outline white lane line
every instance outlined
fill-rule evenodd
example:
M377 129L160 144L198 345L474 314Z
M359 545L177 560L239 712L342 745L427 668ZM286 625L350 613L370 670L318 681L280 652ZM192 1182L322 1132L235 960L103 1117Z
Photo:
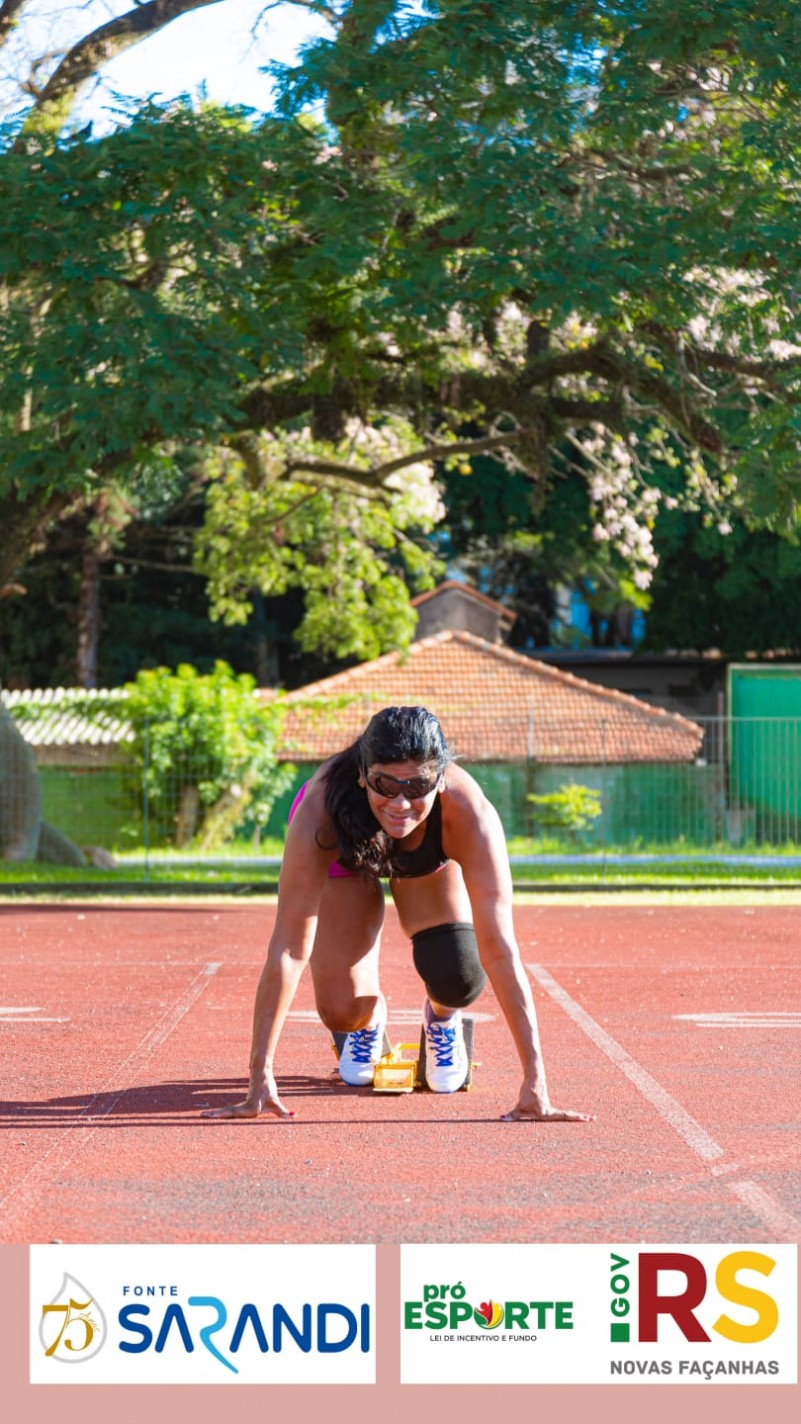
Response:
M38 1023L63 1023L70 1022L70 1019L66 1017L51 1017L43 1016L34 1018L28 1017L16 1017L9 1015L0 1016L0 1027L7 1023L23 1023L27 1024Z
M557 982L541 964L528 964L527 969L541 986L581 1029L632 1082L703 1162L712 1162L724 1155L724 1150L645 1069L640 1066ZM793 1241L797 1241L801 1228L801 1221L785 1210L772 1196L756 1183L750 1181L726 1182L729 1190L775 1235L785 1234ZM721 1165L710 1168L710 1175L719 1176L725 1169Z
M675 1021L695 1023L699 1028L738 1028L742 1029L761 1028L782 1028L797 1029L801 1028L801 1011L784 1011L764 1010L754 1011L703 1012L698 1013L673 1015Z
M643 1068L559 985L542 965L532 964L526 967L538 982L592 1041L633 1083L672 1128L703 1161L711 1162L724 1155L724 1150L648 1072Z
M389 1025L396 1022L403 1023L422 1023L422 1006L413 1008L390 1008L388 1020ZM322 1024L318 1014L315 1010L291 1010L286 1017L291 1020ZM477 1022L494 1022L495 1015L466 1010L463 1014Z
M42 1008L37 1006L0 1006L0 1028L6 1023L62 1023L70 1021L69 1017L57 1017L43 1015Z
M129 1090L153 1053L160 1047L205 990L221 966L221 962L211 962L199 971L174 1004L167 1008L153 1027L139 1042L127 1057L116 1067L79 1116L58 1129L58 1139L0 1199L0 1211L5 1213L3 1220L4 1239L8 1239L10 1216L8 1205L13 1197L19 1198L14 1205L24 1209L20 1195L25 1188L35 1188L38 1179L46 1173L48 1181L78 1156L97 1130L95 1123L109 1116L114 1110L124 1093ZM68 1093L68 1085L62 1081L62 1088Z
M778 1203L761 1187L753 1181L728 1182L729 1190L759 1219L776 1235L787 1234L794 1240L798 1239L799 1222Z

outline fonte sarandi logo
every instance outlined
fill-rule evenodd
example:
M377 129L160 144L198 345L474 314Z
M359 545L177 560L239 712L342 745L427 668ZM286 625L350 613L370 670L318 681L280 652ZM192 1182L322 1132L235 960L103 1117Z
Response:
M65 1272L58 1292L49 1303L43 1304L39 1328L39 1337L46 1357L66 1363L83 1363L94 1357L105 1344L107 1333L106 1321L103 1311L90 1290L74 1277Z

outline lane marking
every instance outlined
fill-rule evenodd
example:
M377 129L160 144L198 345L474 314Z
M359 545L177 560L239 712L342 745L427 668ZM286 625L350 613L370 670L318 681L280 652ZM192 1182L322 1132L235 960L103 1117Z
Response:
M527 964L527 968L538 983L590 1039L632 1082L666 1121L704 1163L712 1163L724 1155L724 1150L647 1071L600 1026L540 964ZM785 1235L796 1242L801 1231L801 1222L790 1213L763 1188L753 1181L729 1182L725 1186L774 1236ZM710 1174L719 1180L724 1168L720 1165L709 1167Z
M68 1024L68 1018L55 1018L41 1012L41 1008L31 1008L26 1004L0 1004L0 1028L5 1024ZM38 1015L37 1019L30 1016L34 1014Z
M41 1007L17 1006L0 1006L0 1027L6 1023L61 1023L70 1022L69 1017L63 1017L43 1016Z
M35 1189L38 1179L47 1173L48 1181L77 1157L98 1130L94 1124L106 1118L112 1113L125 1092L130 1089L152 1055L165 1041L203 993L221 966L221 962L211 962L198 972L185 990L174 1003L165 1010L155 1024L116 1068L75 1119L56 1129L57 1139L52 1145L7 1192L0 1200L0 1211L4 1212L3 1230L8 1231L10 1214L8 1205L16 1196L15 1208L23 1211L25 1204L20 1197L24 1189ZM118 1087L123 1076L126 1080Z
M393 1008L389 1009L388 1026L395 1022L402 1023L415 1023L420 1024L422 1020L422 1012L420 1007L414 1008ZM290 1020L315 1023L323 1027L322 1022L315 1010L290 1010L286 1018ZM495 1015L465 1010L465 1016L477 1022L494 1022Z
M542 965L532 964L526 966L536 980L595 1044L632 1082L697 1156L707 1163L724 1156L724 1150L686 1110L559 985Z
M755 1182L747 1180L727 1183L731 1192L745 1205L773 1232L778 1235L783 1233L791 1236L794 1241L798 1239L799 1221L789 1213L766 1191Z
M673 1020L694 1023L701 1028L782 1028L797 1029L801 1028L801 1010L795 1011L764 1010L762 1011L735 1011L698 1013L672 1015Z

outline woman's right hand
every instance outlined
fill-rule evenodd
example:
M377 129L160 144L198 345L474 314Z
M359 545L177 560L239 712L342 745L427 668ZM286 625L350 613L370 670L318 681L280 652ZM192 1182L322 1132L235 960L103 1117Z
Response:
M246 1099L242 1102L223 1107L205 1110L202 1114L203 1118L220 1119L256 1118L265 1112L270 1113L280 1118L289 1119L294 1118L295 1113L284 1106L279 1097L274 1077L271 1071L265 1071L257 1076L252 1077Z

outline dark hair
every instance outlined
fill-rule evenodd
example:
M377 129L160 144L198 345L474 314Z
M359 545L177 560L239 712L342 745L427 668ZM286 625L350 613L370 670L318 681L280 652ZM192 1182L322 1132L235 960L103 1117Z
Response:
M358 740L331 760L326 775L325 807L331 818L336 836L339 860L346 868L379 877L392 872L392 839L383 830L370 809L366 790L358 784L359 776L372 765L413 761L422 766L430 766L439 776L452 759L439 720L423 707L389 707L375 714Z

